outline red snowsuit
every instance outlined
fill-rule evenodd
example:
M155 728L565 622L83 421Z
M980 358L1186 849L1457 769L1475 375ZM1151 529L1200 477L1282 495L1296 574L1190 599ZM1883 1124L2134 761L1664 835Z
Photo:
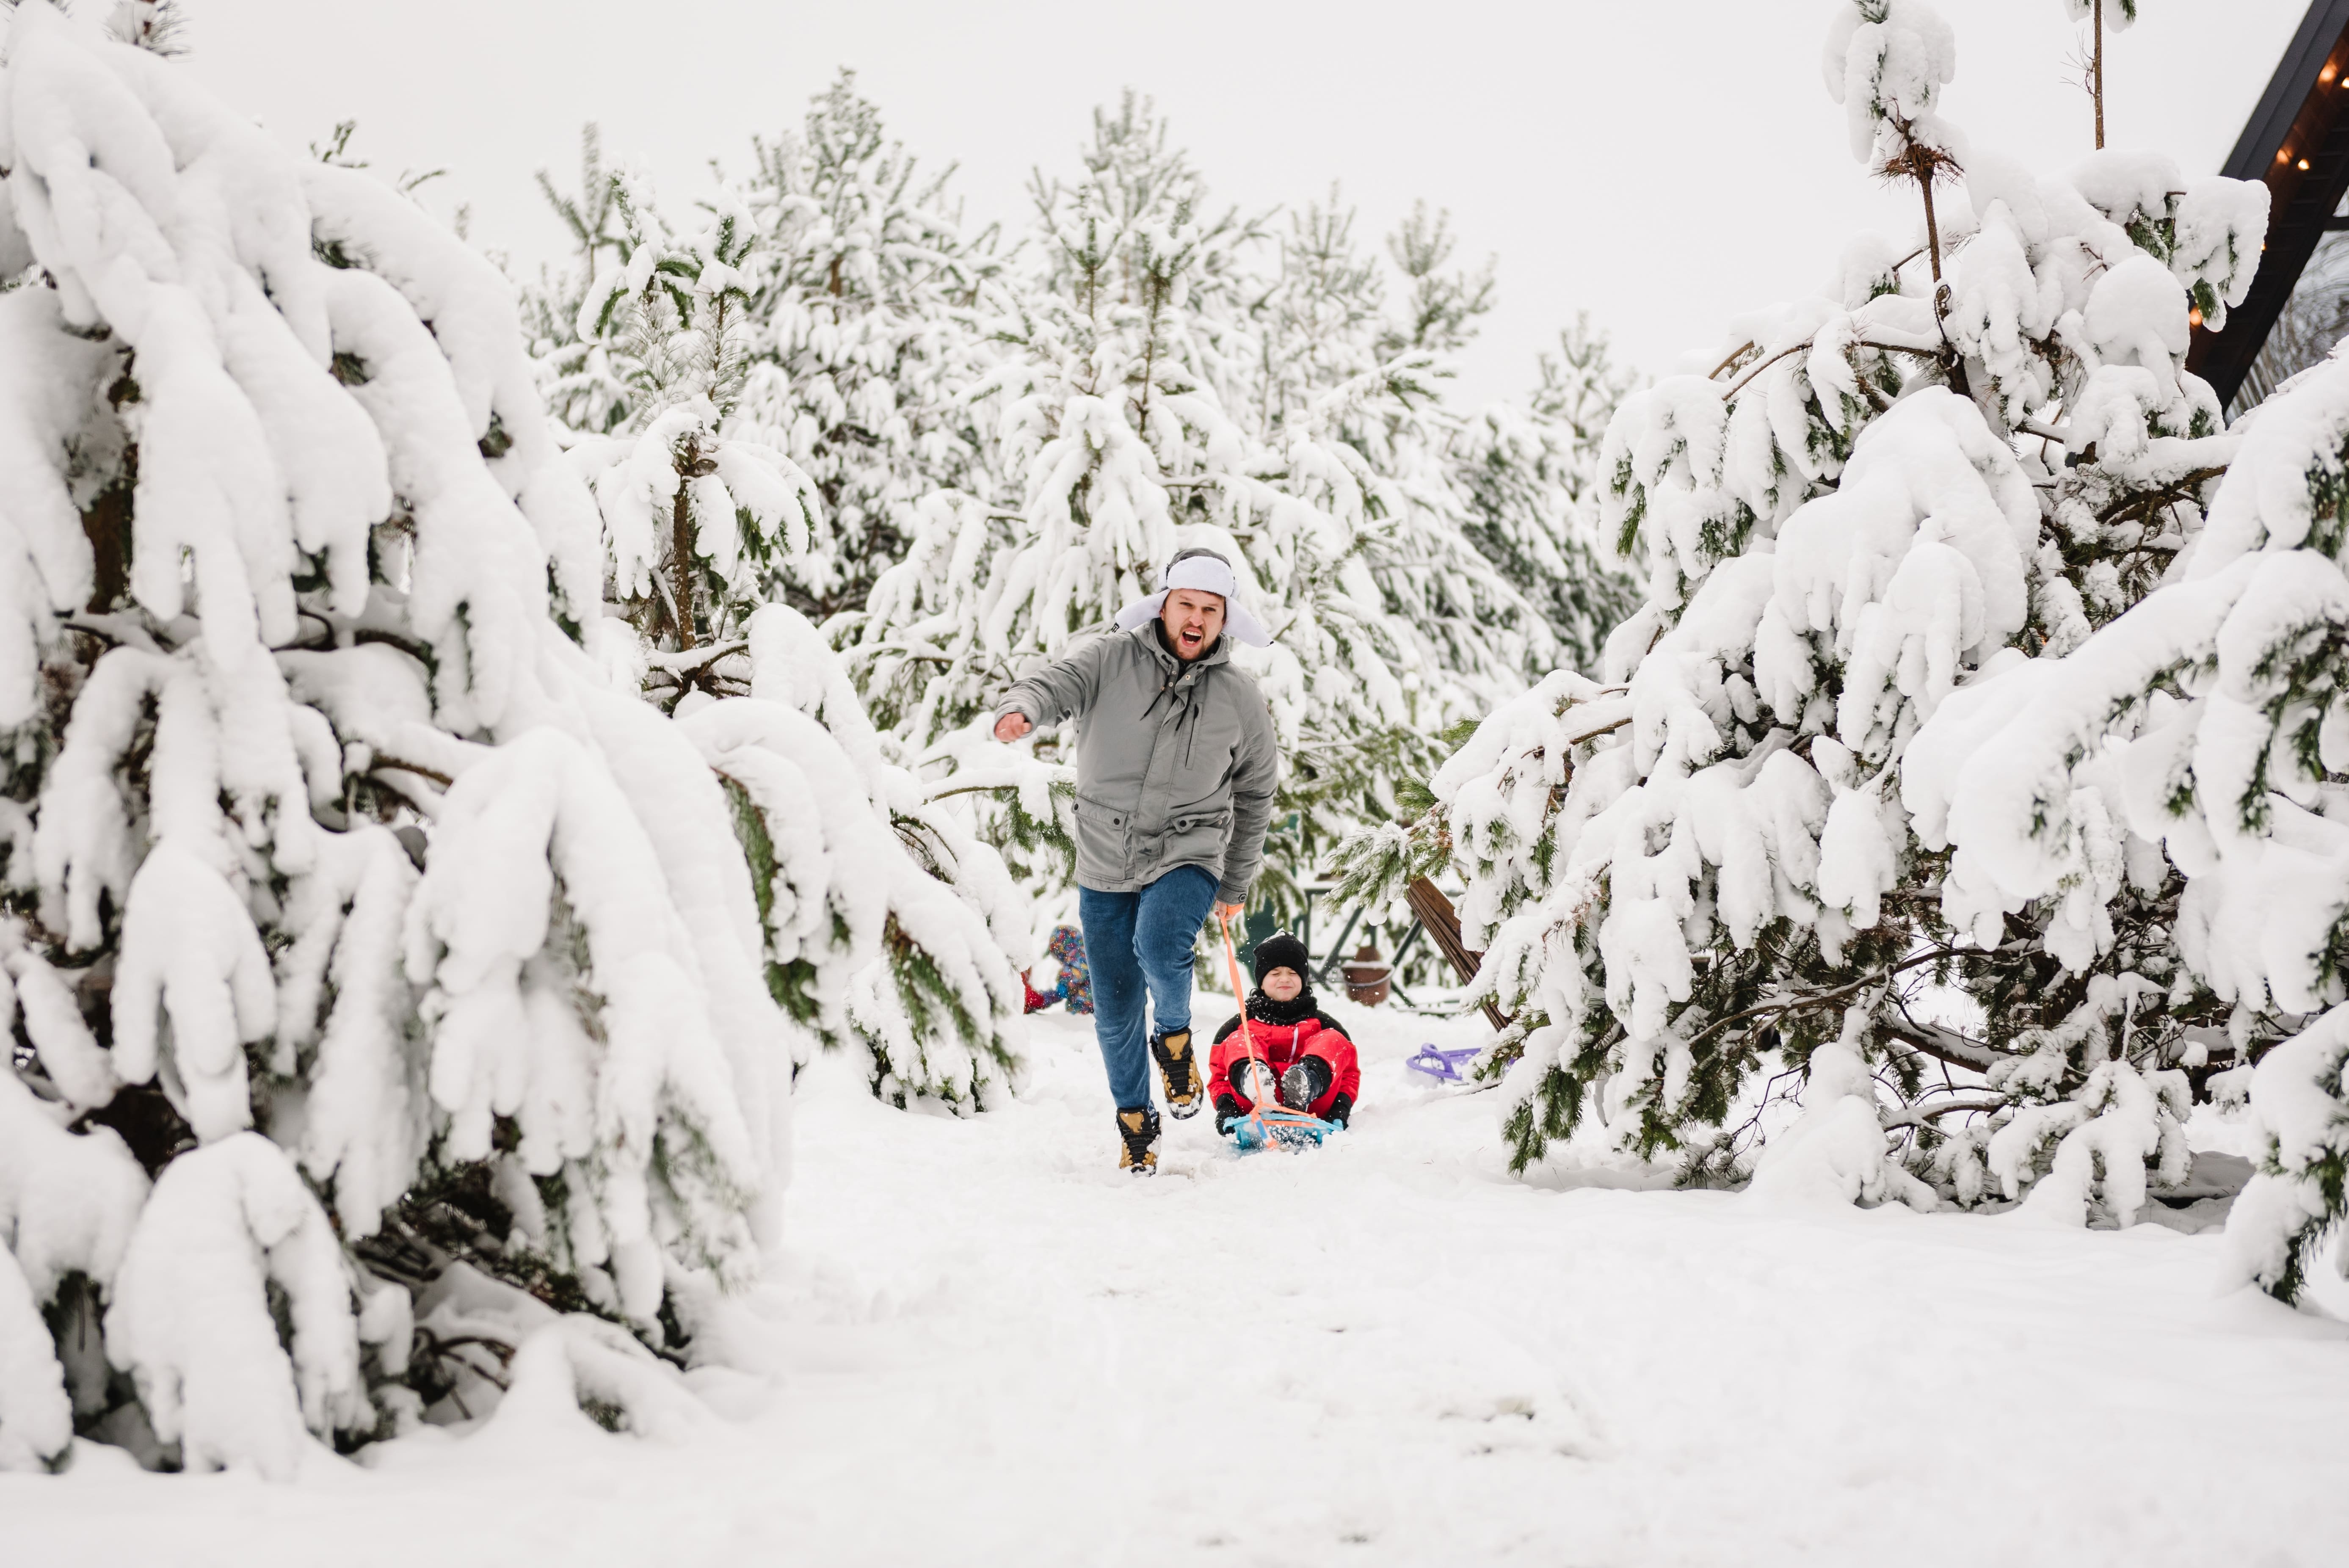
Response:
M1268 1064L1277 1081L1300 1056L1320 1056L1330 1067L1331 1084L1326 1092L1305 1109L1316 1116L1325 1116L1341 1095L1350 1103L1358 1097L1361 1077L1356 1049L1335 1020L1317 1012L1292 1024L1272 1023L1256 1019L1247 1020L1257 1054ZM1226 1096L1235 1100L1243 1112L1254 1109L1254 1103L1234 1085L1233 1072L1248 1059L1248 1049L1239 1032L1240 1019L1237 1014L1219 1028L1211 1052L1208 1098L1211 1104Z

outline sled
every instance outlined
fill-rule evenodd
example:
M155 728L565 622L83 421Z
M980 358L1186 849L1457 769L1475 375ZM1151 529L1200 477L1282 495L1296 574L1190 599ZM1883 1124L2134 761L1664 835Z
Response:
M1323 1139L1339 1130L1336 1126L1307 1114L1277 1106L1257 1108L1232 1124L1230 1131L1240 1152L1248 1154L1271 1146L1295 1150L1319 1145Z
M1310 1114L1259 1101L1255 1108L1232 1125L1230 1131L1242 1154L1274 1147L1293 1150L1314 1147L1340 1128ZM1239 1005L1239 1026L1249 1060L1269 1079L1270 1068L1257 1050L1246 1009L1247 995L1231 936L1229 918L1220 921L1228 979Z
M1458 1083L1464 1081L1459 1066L1480 1054L1482 1046L1443 1050L1429 1042L1404 1062L1405 1067L1440 1083Z

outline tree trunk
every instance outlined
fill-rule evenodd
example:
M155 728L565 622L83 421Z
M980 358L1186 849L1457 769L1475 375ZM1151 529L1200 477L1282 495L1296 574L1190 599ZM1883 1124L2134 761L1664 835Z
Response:
M1463 940L1462 928L1452 902L1429 878L1416 877L1406 888L1406 900L1413 914L1464 982L1473 982L1479 971L1483 954L1467 950ZM1496 1031L1506 1028L1510 1020L1503 1016L1492 1000L1482 1003L1483 1011Z
M676 460L679 481L673 505L671 573L680 651L692 649L697 645L694 627L693 533L688 482L699 466L698 444L689 438Z
M91 548L94 571L92 591L87 608L92 614L102 614L114 608L127 591L129 545L132 523L132 502L135 482L128 472L121 480L98 493L80 518ZM135 473L135 449L126 466Z
M2092 89L2095 117L2095 145L2097 150L2102 151L2106 144L2104 87L2104 30L2102 12L2103 0L2091 0L2093 19Z

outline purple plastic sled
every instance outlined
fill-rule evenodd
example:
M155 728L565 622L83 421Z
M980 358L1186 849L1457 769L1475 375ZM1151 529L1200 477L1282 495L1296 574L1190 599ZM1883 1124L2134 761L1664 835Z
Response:
M1457 1083L1464 1080L1458 1067L1481 1054L1481 1046L1443 1051L1431 1043L1425 1044L1404 1063L1406 1067L1439 1083Z

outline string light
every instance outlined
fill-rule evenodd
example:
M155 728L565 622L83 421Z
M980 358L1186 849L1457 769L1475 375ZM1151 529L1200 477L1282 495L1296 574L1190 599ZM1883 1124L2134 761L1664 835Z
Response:
M2199 306L2189 307L2189 318L2190 327L2199 328L2203 325L2204 317Z
M2310 165L2309 159L2302 158L2296 163L2297 170L2303 171L2309 171Z
M2288 161L2290 158L2289 148L2278 150L2276 156L2276 161L2281 164Z

